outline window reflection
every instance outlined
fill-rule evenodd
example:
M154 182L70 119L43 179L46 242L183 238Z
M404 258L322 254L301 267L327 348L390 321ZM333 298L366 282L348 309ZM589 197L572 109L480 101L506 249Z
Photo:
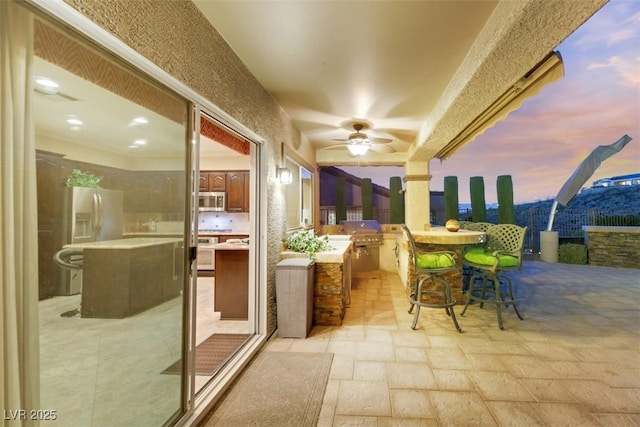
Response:
M288 229L313 226L313 174L306 168L288 156L286 162L286 166L292 173L292 183L286 186L285 190L286 196L287 226Z
M181 411L181 369L167 369L182 361L183 314L182 291L185 283L184 258L184 219L186 208L186 134L187 102L143 79L105 54L38 19L35 24L33 69L34 73L33 113L36 140L39 253L40 368L41 408L56 408L57 420L50 425L161 425ZM52 260L64 248L81 249L82 269L66 269Z

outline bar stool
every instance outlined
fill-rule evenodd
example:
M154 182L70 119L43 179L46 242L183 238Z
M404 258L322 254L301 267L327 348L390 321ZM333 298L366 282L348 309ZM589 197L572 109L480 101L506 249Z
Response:
M457 302L452 297L451 286L443 274L449 272L456 271L456 253L448 251L418 252L413 236L407 226L403 223L402 227L405 232L411 248L413 265L410 275L411 281L409 298L411 306L407 313L411 314L416 309L411 329L416 329L421 307L445 309L446 313L450 316L458 332L462 332L454 313L453 307ZM427 281L429 286L424 286Z

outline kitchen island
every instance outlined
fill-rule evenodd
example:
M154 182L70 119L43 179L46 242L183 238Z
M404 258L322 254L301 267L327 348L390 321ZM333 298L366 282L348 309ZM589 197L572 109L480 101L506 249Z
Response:
M182 288L183 240L179 238L139 237L132 238L65 245L65 248L82 248L84 252L81 298L81 318L124 318L141 312L179 296Z
M248 279L249 267L248 262L249 248L249 244L240 242L234 243L225 242L212 245L211 246L215 251L215 267L214 306L214 311L219 312L222 320L248 320Z

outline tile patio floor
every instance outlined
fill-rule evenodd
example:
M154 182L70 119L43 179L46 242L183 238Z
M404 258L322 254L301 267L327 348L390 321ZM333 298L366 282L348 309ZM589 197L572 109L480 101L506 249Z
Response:
M362 273L354 279L351 304L340 327L314 327L308 339L271 339L262 351L331 352L335 354L318 426L640 426L640 270L544 263L540 261L525 261L524 271L512 274L521 312L525 320L520 322L511 308L504 312L505 331L498 330L494 307L471 305L464 316L459 315L461 306L455 308L463 333L459 334L443 310L422 309L418 329L412 330L406 295L397 274L381 271Z

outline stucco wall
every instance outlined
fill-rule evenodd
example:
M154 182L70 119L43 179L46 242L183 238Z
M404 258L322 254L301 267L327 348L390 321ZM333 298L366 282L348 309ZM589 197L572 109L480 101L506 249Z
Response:
M268 332L274 331L276 323L275 302L275 266L279 258L280 242L284 235L285 215L284 197L275 179L276 169L280 154L281 140L309 163L315 164L309 144L303 140L284 111L264 89L195 6L192 2L183 0L161 1L139 0L64 0L70 5L170 74L181 81L267 141L262 152L266 163L267 227L267 258Z

